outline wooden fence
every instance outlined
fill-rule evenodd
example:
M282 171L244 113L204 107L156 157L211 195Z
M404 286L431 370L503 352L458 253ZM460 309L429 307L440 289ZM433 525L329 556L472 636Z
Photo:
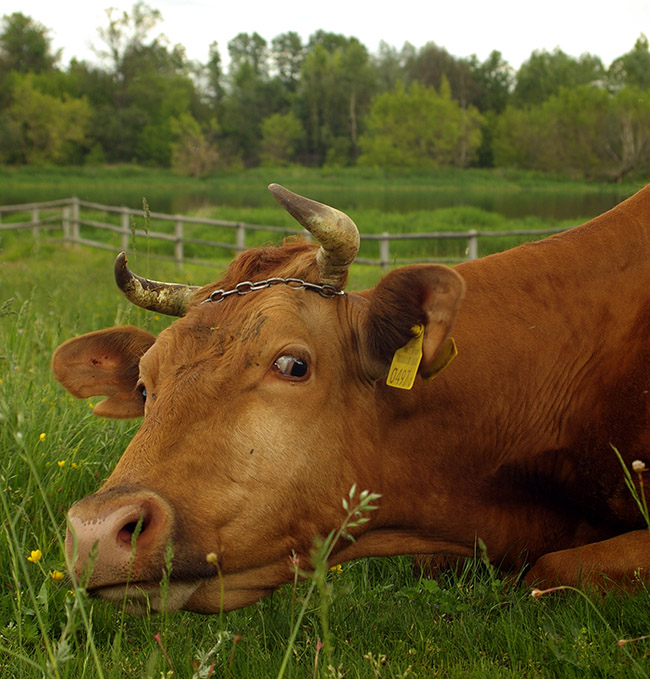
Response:
M63 244L78 244L115 251L119 249L128 252L135 236L173 243L173 256L154 254L150 256L176 262L179 269L185 261L195 264L214 265L212 262L194 257L188 258L185 251L187 245L225 249L230 254L247 249L247 233L259 231L285 235L305 233L302 229L295 229L167 214L106 205L85 201L73 197L54 201L16 205L0 206L0 230L19 229L31 230L35 238L39 238L41 230L63 230ZM364 234L360 236L362 242L377 241L380 258L358 257L355 261L362 264L377 265L383 268L396 264L423 262L456 262L479 258L478 239L515 236L538 237L566 230L565 226L540 230L480 231L474 229L462 232L444 232L397 234ZM452 239L465 241L464 257L417 257L401 258L391 255L391 242ZM185 232L186 225L205 225L226 230L232 237L226 242L189 237ZM81 235L83 226L119 234L119 245L98 241ZM173 233L155 232L150 227L153 221L173 223ZM109 223L90 219L98 213L119 216L113 218L117 223ZM146 229L136 228L135 217L145 220ZM5 222L7 215L11 215L11 222Z

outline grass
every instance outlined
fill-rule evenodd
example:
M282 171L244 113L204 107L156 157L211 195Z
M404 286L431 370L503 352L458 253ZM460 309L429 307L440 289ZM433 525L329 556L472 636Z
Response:
M415 186L438 189L453 187L488 189L553 188L564 191L587 190L601 190L609 185L615 191L614 185L569 178L565 176L525 170L443 168L435 170L356 168L261 167L251 169L213 173L197 179L174 173L170 170L128 164L109 166L84 166L52 167L32 166L14 167L0 166L0 177L5 185L13 188L57 185L96 186L99 181L127 186L137 183L146 186L176 187L204 185L213 186L224 184L242 189L271 181L287 181L312 186L364 185L377 189L389 184L402 187ZM633 185L646 183L643 177L629 177L625 183Z
M649 676L650 591L625 596L612 593L600 597L574 592L534 599L526 588L507 583L478 559L461 573L446 575L438 582L414 574L410 558L366 559L343 565L340 574L322 570L318 580L287 585L271 597L251 607L220 616L204 617L188 613L132 617L106 603L92 600L68 582L52 579L51 572L65 570L62 546L66 509L76 500L98 489L139 424L95 418L87 402L72 399L55 383L49 371L49 359L56 345L74 335L115 324L132 323L158 333L169 321L124 302L112 281L112 254L85 249L65 249L25 233L3 239L17 257L0 257L0 518L2 529L0 552L0 676L29 679L43 676L80 679L100 677L177 678L211 677L230 678L302 677L391 678L405 677L484 678L518 677L608 678ZM366 268L354 268L351 287L373 284L380 272ZM160 279L179 278L170 264L150 262L150 275ZM190 268L180 276L201 284L214 275L209 270ZM328 640L330 670L319 641ZM42 554L41 560L27 560L37 548Z
M516 231L543 231L558 228L569 228L589 219L555 219L530 216L519 218L510 218L475 206L458 206L428 210L415 210L406 214L369 208L357 208L347 211L359 227L362 237L359 257L379 261L380 249L378 240L363 240L364 235L448 232L466 233L472 228L485 235L479 238L478 247L480 257L544 237L537 234L527 235L507 234ZM278 206L237 208L232 206L221 205L196 209L191 216L286 229L288 234L300 229L296 221ZM418 258L427 258L460 261L465 258L468 242L466 237L451 239L395 240L390 243L390 261L402 261ZM185 222L183 231L185 259L214 260L216 265L236 254L236 249L210 248L190 241L194 239L235 245L235 230L231 228ZM121 249L120 234L92 226L82 224L81 237L109 245L117 250ZM175 227L174 220L147 219L136 217L132 223L135 228L173 236ZM141 253L174 258L174 243L152 237L139 247ZM284 236L273 231L248 229L246 233L246 246L251 247L280 241ZM120 215L83 210L80 219L120 226ZM22 258L24 238L15 239L7 233L5 240L4 254L6 258ZM62 238L60 210L41 212L41 218L57 216L59 229L46 232L49 237ZM5 216L4 223L30 221L30 214L23 212ZM489 236L490 232L499 232L503 235Z

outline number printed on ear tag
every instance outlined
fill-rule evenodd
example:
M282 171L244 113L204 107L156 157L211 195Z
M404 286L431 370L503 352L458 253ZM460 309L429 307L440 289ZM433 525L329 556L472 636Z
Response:
M393 357L386 381L387 385L396 388L410 390L413 386L422 357L422 348L424 332L424 328L421 324L412 328L414 336L408 343L396 351Z

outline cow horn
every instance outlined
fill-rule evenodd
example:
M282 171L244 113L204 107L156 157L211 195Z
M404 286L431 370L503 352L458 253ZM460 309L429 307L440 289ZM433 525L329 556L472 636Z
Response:
M115 280L119 288L130 301L140 307L168 315L180 317L184 315L186 306L199 286L194 286L154 281L139 276L130 271L127 265L127 258L125 253L121 252L115 260L114 269Z
M304 228L308 230L321 245L317 255L317 261L323 283L329 283L337 287L342 287L346 280L348 268L358 253L360 240L358 229L352 220L345 214L336 209L296 194L277 184L271 184L268 188L274 197Z

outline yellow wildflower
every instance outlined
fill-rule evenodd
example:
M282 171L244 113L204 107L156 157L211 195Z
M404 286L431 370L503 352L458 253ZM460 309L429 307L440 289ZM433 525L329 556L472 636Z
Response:
M51 571L49 575L52 581L61 581L64 577L64 573L55 569L55 570Z
M58 466L61 467L65 466L66 462L66 460L60 460L58 461L57 462Z
M72 468L74 469L78 469L81 467L81 463L72 462L71 465Z
M39 437L39 441L43 442L44 441L46 437L46 433L40 433Z
M336 574L341 574L342 572L342 566L341 564L337 564L329 568L330 571Z
M38 549L37 549L30 552L30 556L26 558L28 559L27 560L33 563L37 563L41 560L42 556L42 552Z
M94 408L94 404L92 403L88 403L88 407L91 409L93 409Z

